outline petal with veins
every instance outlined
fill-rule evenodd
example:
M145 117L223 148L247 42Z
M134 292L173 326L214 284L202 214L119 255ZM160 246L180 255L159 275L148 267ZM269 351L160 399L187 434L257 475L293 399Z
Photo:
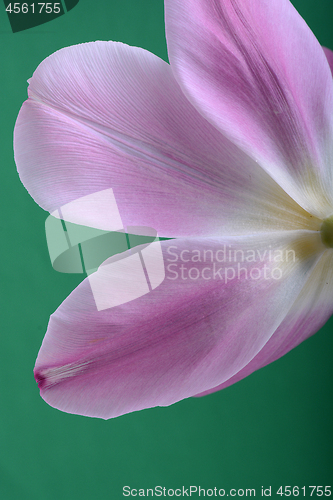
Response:
M322 256L315 268L310 275L308 280L296 301L284 320L273 335L258 354L253 358L251 362L236 374L224 383L197 396L203 396L225 388L233 384L246 377L255 371L278 359L312 335L313 335L323 326L333 313L333 305L332 301L333 293L333 255L331 251L327 250Z
M35 373L43 398L52 406L68 412L105 418L158 405L167 405L217 386L235 375L255 357L278 328L297 298L323 249L319 234L309 231L295 231L236 238L175 240L162 242L166 267L166 279L159 287L147 294L126 304L97 312L87 279L72 293L51 317L47 332L36 362ZM234 252L229 262L221 263L224 244L228 250L245 252L255 250L257 261L250 262L242 257L240 274L233 274L225 268L233 268L238 273ZM279 250L295 250L296 259L275 262L270 253ZM273 278L272 269L278 267L281 271L280 279ZM266 265L267 278L257 275L263 272ZM188 270L182 275L181 265Z
M51 212L76 199L112 187L124 226L153 226L161 236L211 236L225 234L237 234L307 227L317 230L320 223L297 205L257 164L224 137L195 110L182 93L168 64L145 50L111 42L94 42L61 49L41 63L30 80L29 97L21 109L15 128L15 159L22 182L37 202L45 209ZM86 220L84 211L79 212L74 221L89 226L94 218L99 228L101 215L97 210Z
M224 134L246 151L305 209L313 214L325 218L333 211L333 94L332 77L323 51L310 29L288 0L170 0L166 0L166 30L170 62L176 77L186 95L199 111Z

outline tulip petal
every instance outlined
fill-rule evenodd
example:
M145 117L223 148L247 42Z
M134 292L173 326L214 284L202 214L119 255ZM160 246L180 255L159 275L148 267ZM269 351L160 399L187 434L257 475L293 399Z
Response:
M77 199L105 189L112 188L124 226L147 226L155 228L161 236L206 236L301 228L318 229L318 222L296 204L257 164L224 137L193 108L181 91L168 64L145 50L113 42L96 42L69 47L56 52L41 63L30 80L29 97L20 111L15 128L14 139L15 159L22 182L36 201L45 209L51 212ZM79 212L73 222L90 225L94 222L102 229L105 218L96 208L86 219L84 209Z
M158 405L167 405L217 386L237 373L255 357L280 325L302 289L322 250L319 234L309 231L294 231L244 237L217 239L196 239L165 241L161 243L166 267L166 278L160 286L132 301L112 308L97 311L87 279L79 285L50 318L49 326L36 362L35 375L43 397L50 405L67 412L104 418L110 418L129 412ZM116 271L106 274L109 264L104 263L97 272L106 292L113 281L120 278ZM275 259L279 251L294 253L294 258ZM130 287L132 276L122 276ZM149 270L154 272L155 262L150 262ZM255 252L255 261L249 258L250 253Z
M307 282L296 301L284 320L273 335L258 354L253 358L249 364L228 380L221 385L197 395L198 396L203 396L225 388L233 384L246 377L255 371L278 359L305 340L316 333L327 321L333 313L333 305L332 301L333 293L333 251L327 250L321 258L310 275Z
M224 134L254 158L283 188L294 199L305 209L317 216L324 218L330 215L333 209L333 92L332 77L323 51L310 29L288 0L171 0L166 0L166 29L170 62L178 82L189 99L200 112Z

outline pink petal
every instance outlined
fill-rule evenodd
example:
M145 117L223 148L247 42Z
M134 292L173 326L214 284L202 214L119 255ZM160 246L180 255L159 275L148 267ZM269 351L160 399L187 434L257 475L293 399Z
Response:
M86 279L64 302L52 316L36 363L35 374L43 397L50 405L67 412L104 418L109 418L133 411L158 405L167 405L217 386L239 372L263 347L281 323L297 298L318 258L318 253L322 248L319 234L308 231L294 231L261 236L218 239L199 239L166 241L162 243L166 268L166 277L163 283L152 291L128 303L98 312ZM240 262L239 276L233 253L229 261L229 249L260 252L255 262ZM290 260L278 263L271 258L276 249L295 251L296 261ZM98 271L106 293L108 286L120 277L116 273L105 280L104 265ZM281 271L280 279L272 278L272 269L278 267ZM230 268L235 268L235 277L231 273ZM226 263L221 263L225 251ZM264 277L264 265L268 274ZM123 275L124 280L131 278Z
M244 378L257 370L278 359L305 340L316 333L326 322L330 318L333 313L333 305L332 301L333 293L333 256L331 251L327 250L315 267L299 296L284 320L269 340L258 354L253 358L249 364L224 383L196 396L203 396L225 388Z
M15 128L15 158L21 179L32 196L43 208L51 212L79 198L112 187L124 226L152 226L163 236L229 234L280 229L317 228L318 223L305 212L252 160L226 139L191 106L176 83L169 65L145 50L111 42L97 42L79 45L60 50L42 62L30 80L28 101L22 107ZM87 220L83 209L78 213L75 222L88 225L95 224L100 227L104 220L97 208L90 212Z
M283 188L294 199L305 209L320 217L329 216L333 208L333 91L332 78L322 49L313 34L288 0L166 0L166 23L168 47L171 66L179 83L187 96L200 112L224 134L252 156Z
M332 74L333 72L333 51L328 48L324 47L323 48L324 52L330 67Z

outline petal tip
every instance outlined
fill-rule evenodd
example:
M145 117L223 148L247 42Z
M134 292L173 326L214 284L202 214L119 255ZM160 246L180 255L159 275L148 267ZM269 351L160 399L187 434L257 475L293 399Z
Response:
M42 374L40 370L36 369L34 371L34 377L37 384L40 390L42 390L46 384L46 377Z

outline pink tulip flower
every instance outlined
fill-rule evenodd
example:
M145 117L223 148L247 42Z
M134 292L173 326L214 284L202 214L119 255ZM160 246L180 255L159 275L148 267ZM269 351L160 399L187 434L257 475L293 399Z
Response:
M231 385L286 353L320 329L333 312L333 52L320 46L312 32L288 0L165 0L166 32L170 65L143 49L113 42L96 42L67 47L51 55L40 64L29 81L28 100L22 105L15 128L15 159L22 182L36 202L49 213L86 195L112 188L124 225L153 227L160 236L175 238L161 242L166 272L164 281L152 291L119 306L97 310L88 280L84 280L52 315L36 363L35 374L43 399L52 406L67 412L106 419L145 408L170 405L184 398L211 393ZM104 215L97 208L76 213L76 223L104 229Z

